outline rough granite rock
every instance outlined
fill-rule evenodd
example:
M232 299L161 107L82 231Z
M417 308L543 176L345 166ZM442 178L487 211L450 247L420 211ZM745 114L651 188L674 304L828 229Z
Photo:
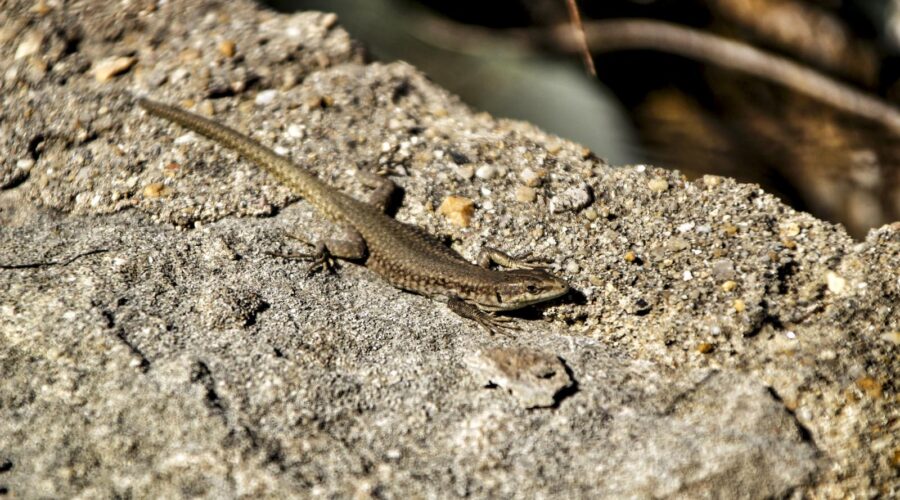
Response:
M131 2L0 1L0 50L0 103L0 497L303 497L314 496L531 497L889 497L897 494L900 440L897 381L900 365L900 224L885 226L856 243L840 228L788 208L756 187L713 176L689 183L677 173L641 166L611 167L583 148L530 126L473 112L405 63L368 64L332 14L270 12L248 1ZM135 109L134 93L186 106L252 134L344 190L362 195L354 170L387 170L406 192L396 217L448 238L467 257L488 244L550 260L552 269L570 281L578 293L516 316L523 330L515 337L492 337L435 301L393 289L360 265L344 264L336 275L308 275L303 265L277 255L306 250L293 236L310 240L330 229L307 203L231 152ZM575 383L546 408L525 409L508 391L486 388L465 364L474 354L522 348L558 357ZM469 227L459 227L434 211L448 195L468 198L476 206Z

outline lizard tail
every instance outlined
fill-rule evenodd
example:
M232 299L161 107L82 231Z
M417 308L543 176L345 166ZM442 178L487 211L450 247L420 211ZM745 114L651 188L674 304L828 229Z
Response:
M207 137L240 154L276 176L283 182L306 198L315 198L315 191L327 191L328 187L309 172L267 147L229 127L212 121L197 114L139 96L137 103L150 114L173 122Z

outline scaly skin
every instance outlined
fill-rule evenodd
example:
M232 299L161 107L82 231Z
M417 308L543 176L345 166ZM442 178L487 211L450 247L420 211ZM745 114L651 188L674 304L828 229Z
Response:
M484 312L513 310L556 298L568 293L569 287L565 281L540 269L516 269L500 271L472 264L419 228L397 221L374 206L352 198L321 181L311 173L245 135L193 113L171 106L141 98L138 104L150 113L203 135L238 153L273 174L289 187L302 196L331 221L356 231L365 243L363 253L367 252L366 266L393 286L431 297L445 297L453 311L477 321L492 331L502 329L505 318L498 318Z

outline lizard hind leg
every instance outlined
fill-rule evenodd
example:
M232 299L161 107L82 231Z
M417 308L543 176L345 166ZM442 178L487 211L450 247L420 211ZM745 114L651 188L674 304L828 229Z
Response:
M375 207L382 212L386 212L398 188L396 184L390 179L369 171L359 170L356 176L364 186L372 189L367 203Z
M367 255L365 241L358 232L346 226L341 226L342 232L340 236L326 238L316 242L312 242L300 236L288 233L282 233L287 237L295 239L313 247L313 251L309 253L275 254L269 253L271 255L293 260L310 261L309 274L319 271L332 272L336 268L337 260L362 260Z

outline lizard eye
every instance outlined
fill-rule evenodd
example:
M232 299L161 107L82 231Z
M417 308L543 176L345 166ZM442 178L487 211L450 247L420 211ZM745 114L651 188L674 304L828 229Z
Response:
M531 285L527 285L526 290L530 293L535 293L538 291L537 286L536 286L532 284Z

